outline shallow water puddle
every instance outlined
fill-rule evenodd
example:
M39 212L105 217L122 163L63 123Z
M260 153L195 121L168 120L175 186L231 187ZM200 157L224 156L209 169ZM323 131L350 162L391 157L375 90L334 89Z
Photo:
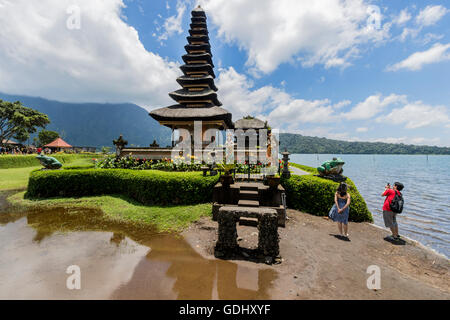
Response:
M227 261L203 259L182 237L165 234L158 234L147 227L133 226L125 226L103 220L101 211L82 209L50 209L0 213L0 299L268 299L271 282L277 278L275 270L246 267ZM81 290L67 290L66 281L70 275L65 272L70 265L79 265L81 272Z

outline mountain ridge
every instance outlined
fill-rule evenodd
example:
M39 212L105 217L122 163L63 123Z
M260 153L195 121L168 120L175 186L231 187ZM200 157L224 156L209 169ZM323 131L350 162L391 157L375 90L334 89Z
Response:
M162 146L170 145L171 133L170 129L162 126L156 121L149 116L148 111L138 105L130 103L78 103L60 102L39 97L35 97L20 95L12 95L0 93L0 99L8 101L20 101L25 106L35 109L48 115L51 122L45 129L56 131L70 144L76 146L91 146L99 148L103 146L112 146L112 140L117 138L121 133L129 143L128 146L133 146L148 147L155 139Z
M21 101L23 105L47 114L51 121L46 129L57 131L63 139L73 146L91 146L99 148L103 146L112 146L112 140L123 134L124 139L129 142L128 146L148 147L155 139L161 147L171 145L171 130L161 125L155 120L149 116L148 111L138 105L130 103L79 103L61 102L44 98L0 93L0 99L8 101ZM362 154L450 154L450 147L426 146L387 143L379 142L361 142L336 140L320 137L313 137L290 133L280 133L280 151L287 149L290 153Z

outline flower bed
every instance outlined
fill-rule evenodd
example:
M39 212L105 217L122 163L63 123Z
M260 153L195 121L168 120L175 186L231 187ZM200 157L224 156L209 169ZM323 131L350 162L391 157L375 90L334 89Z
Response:
M190 163L185 163L181 161L174 161L170 159L154 160L142 158L124 157L118 159L114 156L110 156L102 160L96 162L96 168L107 169L122 169L145 170L151 170L174 171L180 171L184 172L189 171L201 171L202 164L194 163L193 161Z
M96 168L107 169L122 169L145 170L179 171L181 172L194 171L202 171L201 167L206 164L196 163L194 157L187 163L180 160L184 160L183 158L179 158L174 161L170 159L152 160L143 158L123 157L118 159L114 156L111 156L96 162ZM263 164L259 163L249 165L247 162L243 164L235 164L235 169L236 173L248 173L250 166L250 173L254 174L261 173L261 169L265 167Z

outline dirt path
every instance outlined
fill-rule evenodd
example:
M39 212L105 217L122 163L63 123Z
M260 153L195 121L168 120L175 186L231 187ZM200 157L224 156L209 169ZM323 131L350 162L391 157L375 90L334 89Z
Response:
M280 240L280 249L283 260L281 264L269 266L264 264L245 261L245 257L234 262L247 267L261 269L271 268L278 273L278 278L272 282L271 299L450 299L450 261L410 240L406 240L406 245L395 245L382 239L390 233L367 223L349 223L350 242L335 238L337 228L333 222L327 219L288 209L289 219L285 228L279 228ZM215 259L213 253L217 231L217 223L208 218L204 218L184 231L183 235L193 248L206 258ZM253 227L238 226L241 247L250 248L257 248L257 229ZM370 265L378 265L381 271L381 290L369 290L366 283L370 274L365 272Z

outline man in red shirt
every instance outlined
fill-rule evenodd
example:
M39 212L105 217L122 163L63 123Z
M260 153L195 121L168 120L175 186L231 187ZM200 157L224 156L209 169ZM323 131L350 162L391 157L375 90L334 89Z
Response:
M382 210L383 210L383 216L384 222L386 227L390 228L392 235L391 239L396 240L400 239L398 232L398 225L396 219L397 213L392 212L390 205L396 194L397 193L401 194L400 191L403 190L404 185L398 182L395 182L393 187L391 190L390 183L386 185L384 193L380 196L386 197Z

